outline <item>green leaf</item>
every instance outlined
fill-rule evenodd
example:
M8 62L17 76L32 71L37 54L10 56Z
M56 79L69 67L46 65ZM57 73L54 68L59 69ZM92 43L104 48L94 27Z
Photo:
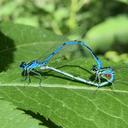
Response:
M13 13L14 13L14 12L17 7L17 3L13 1L11 1L7 3L6 4L1 6L1 8L0 15L3 16L7 16Z
M41 122L34 120L36 119L33 119L29 116L28 116L21 111L16 109L16 106L12 105L13 104L6 101L1 101L0 99L0 124L2 128L17 128L18 125L18 128L47 128L44 126L40 126L39 123Z
M38 27L39 25L37 17L33 17L35 16L31 17L18 17L17 20L16 18L14 22L20 24L21 23L22 24L29 25L33 26Z
M39 113L47 118L51 119L51 120L59 126L65 127L68 128L81 128L85 127L92 128L102 127L106 128L115 127L122 127L127 128L128 124L127 125L128 118L127 114L128 110L127 108L128 104L127 103L128 89L126 90L116 89L112 90L107 88L96 90L96 88L93 88L85 86L81 87L82 86L66 85L60 85L62 84L56 85L43 85L42 87L38 87L38 85L30 85L26 86L19 84L13 85L15 84L9 84L7 85L1 86L0 91L0 95L4 97L4 99L10 101L19 107L27 110L31 110L36 113L38 112ZM113 85L118 88L119 84L117 83ZM124 87L127 85L123 86Z
M19 108L25 110L29 110L34 113L38 113L43 116L47 119L51 120L54 124L55 128L61 128L59 127L68 128L95 128L99 127L104 128L121 128L119 127L128 128L128 110L127 106L128 106L127 100L128 94L128 84L127 77L128 75L127 66L124 65L124 70L120 64L116 65L114 63L106 61L102 58L104 66L111 66L115 68L116 79L112 86L114 88L113 90L108 86L98 89L95 87L78 82L69 79L65 77L54 72L44 72L45 77L42 76L42 83L43 84L39 85L39 80L31 76L32 82L31 84L27 84L27 81L21 81L22 78L20 69L18 68L21 61L30 61L42 55L49 54L66 39L60 36L54 34L47 31L26 26L10 24L4 24L0 25L1 31L3 35L12 40L13 46L15 47L15 51L13 51L13 60L10 64L9 69L5 73L4 71L0 73L0 97L12 103ZM61 70L63 70L73 74L73 75L82 77L89 80L91 76L90 72L89 72L93 64L95 64L94 60L90 59L86 59L81 57L74 59L69 59L68 58L58 63L62 65L65 61L68 66L62 67L61 66ZM13 47L8 48L10 49L5 49L1 50L1 53L5 53L10 51ZM56 63L54 62L49 64L56 67ZM6 59L10 57L3 54ZM2 64L5 61L1 61ZM76 65L77 67L73 66Z
M49 46L50 44L50 51L51 49L52 50L62 42L66 40L66 38L62 36L59 36L42 28L40 29L28 26L22 25L15 25L11 23L5 23L0 25L0 64L0 71L4 71L5 70L9 67L11 63L15 64L16 68L18 68L20 62L24 60L25 61L40 57L44 54L48 54L52 51L47 52L49 49L46 49L46 47L48 48ZM39 46L43 43L43 47ZM28 49L23 49L26 47ZM24 56L23 54L24 52Z
M128 4L128 0L116 0L123 3Z
M89 40L90 44L90 46L97 50L101 51L105 51L113 47L115 48L119 46L117 45L122 45L123 48L121 49L125 48L128 41L128 36L127 38L128 32L128 18L124 16L117 16L119 17L111 18L109 19L104 22L101 23L95 26L91 29L88 32L86 36L86 40ZM105 48L104 46L105 43ZM124 44L124 48L123 46Z

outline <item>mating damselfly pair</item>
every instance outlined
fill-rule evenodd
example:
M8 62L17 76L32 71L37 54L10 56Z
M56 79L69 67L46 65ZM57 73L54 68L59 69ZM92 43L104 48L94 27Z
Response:
M38 71L42 71L47 70L56 72L65 76L66 76L72 80L81 82L86 84L93 85L97 87L101 87L112 83L114 80L115 75L113 69L110 67L103 67L102 61L101 61L88 45L84 42L73 40L75 41L69 41L65 42L54 50L54 51L45 58L42 60L37 59L27 63L26 62L22 62L20 65L20 68L22 68L24 76L25 76L25 80L29 79L29 83L30 81L31 83L30 74L33 73L38 76L39 76L40 82L41 84L41 73ZM52 58L57 55L61 51L65 48L65 49L70 46L70 47L74 45L79 46L79 47L87 49L91 55L92 55L94 59L96 64L92 66L92 71L94 76L95 74L95 78L94 81L88 80L85 79L80 76L75 76L71 74L66 72L53 67L49 66L49 64Z

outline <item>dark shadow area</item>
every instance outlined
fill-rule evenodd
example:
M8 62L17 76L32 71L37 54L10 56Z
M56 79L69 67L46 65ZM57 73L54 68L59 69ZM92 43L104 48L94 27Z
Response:
M115 51L119 53L119 54L128 53L128 42L120 42L118 39L116 42L116 40L109 46L109 48L110 46L109 51ZM94 52L98 54L96 55L101 55L105 54L108 50L105 50L103 51L99 49Z
M114 50L121 54L122 53L128 53L128 43L124 43L118 42L119 43L115 42L112 46L112 50Z
M114 37L114 40L111 45L109 46L110 48L109 48L109 51L115 51L118 52L119 54L128 53L128 41L125 39L123 41L122 39L119 39L123 37L116 36ZM107 50L103 52L101 50L96 50L96 53L99 55L103 54L103 53L107 52ZM125 38L127 38L125 37ZM106 42L107 43L107 42Z
M50 119L46 119L44 116L39 114L40 113L35 113L29 110L26 110L18 108L20 110L24 111L25 113L26 114L32 117L37 120L42 121L40 122L43 122L38 125L43 125L49 128L62 128L62 127L57 125L52 121Z
M128 53L128 41L127 43L125 39L125 41L121 41L120 37L121 39L121 37L115 35L114 40L114 42L112 46L111 45L111 49L117 51L119 53ZM126 37L125 36L125 38L126 38Z
M6 71L11 63L13 63L14 59L14 52L16 49L14 43L14 41L8 37L6 36L1 32L0 33L0 72L5 71Z

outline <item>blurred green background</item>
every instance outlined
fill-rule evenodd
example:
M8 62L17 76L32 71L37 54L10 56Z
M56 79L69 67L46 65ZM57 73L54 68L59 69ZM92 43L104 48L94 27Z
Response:
M91 47L97 54L104 55L108 59L117 62L121 61L122 62L128 63L128 0L27 0L0 0L0 22L4 21L17 23L29 25L36 27L45 28L55 33L60 35L64 35L71 40L75 39L80 40L87 41Z

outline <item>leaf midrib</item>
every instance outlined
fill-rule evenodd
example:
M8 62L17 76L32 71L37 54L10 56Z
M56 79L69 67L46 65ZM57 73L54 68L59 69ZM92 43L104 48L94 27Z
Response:
M65 89L80 90L85 90L92 91L96 91L97 89L96 87L85 87L87 86L81 87L83 86L70 85L56 84L51 84L53 85L49 84L45 84L41 85L35 84L28 85L26 86L25 84L13 83L15 84L12 83L10 84L0 84L0 87L16 87L14 86L21 87L34 87L49 88L60 88ZM120 93L124 93L128 94L128 91L127 90L123 90L113 89L115 90L104 88L98 88L98 90L99 91L114 92Z

